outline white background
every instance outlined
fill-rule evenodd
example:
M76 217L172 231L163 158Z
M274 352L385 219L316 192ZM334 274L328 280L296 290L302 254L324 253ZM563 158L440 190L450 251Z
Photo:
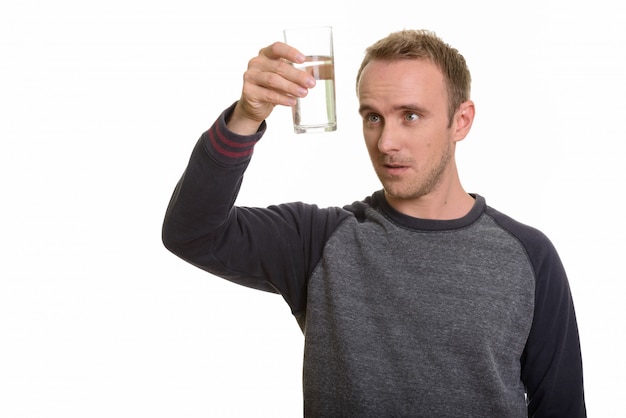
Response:
M105 2L5 0L0 7L0 258L0 417L297 417L302 413L301 379L302 335L282 298L233 285L192 267L166 251L160 241L161 222L168 200L197 138L240 93L242 72L260 48L282 38L283 27L323 23L334 26L339 129L333 134L293 135L288 108L277 109L269 120L269 131L257 148L238 202L249 206L300 200L326 205L342 205L362 198L379 188L362 142L353 81L365 47L389 33L402 28L429 28L464 53L472 72L477 115L472 132L456 151L466 190L484 195L491 206L543 230L554 241L568 272L577 310L584 359L587 402L590 416L605 417L623 414L625 329L624 286L624 153L626 101L626 3L615 1L438 2L290 1L241 2L114 0Z

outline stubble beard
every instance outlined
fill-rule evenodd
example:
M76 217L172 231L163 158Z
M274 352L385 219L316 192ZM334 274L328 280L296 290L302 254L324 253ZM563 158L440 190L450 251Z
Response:
M450 164L452 157L452 148L446 147L437 164L429 168L428 171L423 173L419 172L409 179L404 179L400 176L385 177L380 173L377 174L387 196L394 199L403 200L416 200L432 193L441 186L444 175Z

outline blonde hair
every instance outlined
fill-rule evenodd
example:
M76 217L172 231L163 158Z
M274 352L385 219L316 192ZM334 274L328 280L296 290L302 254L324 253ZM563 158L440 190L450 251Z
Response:
M364 58L358 71L356 80L357 90L363 69L369 63L376 60L389 61L408 59L427 59L434 63L443 74L446 81L449 101L449 116L450 122L459 106L470 98L471 84L471 76L464 57L454 48L444 42L433 32L425 30L402 30L390 34L386 37L378 41L366 49Z

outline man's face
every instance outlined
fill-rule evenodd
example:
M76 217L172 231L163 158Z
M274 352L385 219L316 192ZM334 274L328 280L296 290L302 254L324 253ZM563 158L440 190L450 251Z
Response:
M404 59L395 61L372 61L363 70L358 87L360 107L359 111L363 120L364 139L375 171L383 186L390 203L418 199L436 191L448 182L452 170L456 170L454 162L454 143L461 138L455 138L455 122L449 127L448 95L443 75L433 63L425 59Z

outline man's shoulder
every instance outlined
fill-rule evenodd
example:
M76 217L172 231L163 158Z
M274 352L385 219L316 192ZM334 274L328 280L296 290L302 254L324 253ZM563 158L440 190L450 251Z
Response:
M548 237L539 229L533 226L523 222L488 205L485 205L485 214L495 221L499 226L513 235L523 242L536 241L548 241Z
M524 248L536 270L545 263L552 264L552 262L560 263L558 252L549 237L541 230L533 226L515 219L492 207L486 205L485 214L495 221L502 229L507 231L512 236L519 241Z

